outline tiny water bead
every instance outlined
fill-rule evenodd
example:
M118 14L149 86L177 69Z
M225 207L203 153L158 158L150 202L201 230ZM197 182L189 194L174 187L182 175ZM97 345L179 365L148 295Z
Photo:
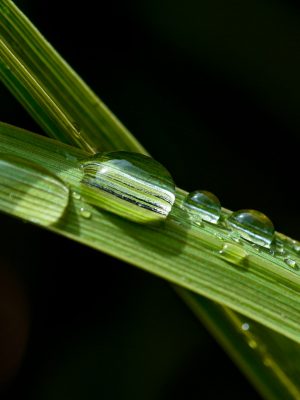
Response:
M253 339L249 339L248 342L249 347L253 349L256 349L258 347L258 343Z
M243 331L247 331L251 328L250 327L249 323L246 322L242 324L241 328Z
M0 154L0 194L1 210L21 218L44 226L48 226L57 222L64 213L67 207L69 200L69 189L60 179L47 170L32 162L22 158L5 154Z
M243 262L247 258L248 254L242 246L231 243L227 242L229 243L225 243L219 253L221 257L222 258L227 261L235 264L239 264Z
M297 265L296 261L288 257L284 259L284 262L290 267L294 269L298 269L298 265Z
M81 209L80 207L80 214L83 218L88 219L90 219L92 214L91 213L91 212L87 210L82 207Z
M81 162L84 174L81 182L83 186L82 195L87 202L111 212L136 222L141 222L145 223L163 220L167 217L171 210L175 200L175 184L169 172L160 163L149 157L141 154L122 151L116 152L100 153L88 159Z
M72 197L77 200L80 200L81 199L81 195L77 192L73 191L75 192L72 192Z
M269 248L273 241L275 232L273 224L269 218L261 212L253 210L239 210L241 211L234 212L227 218L226 223L229 228L243 238L257 245Z
M208 191L203 191L197 190L188 194L184 202L184 207L188 210L191 217L195 222L201 223L201 220L216 224L220 218L221 212L221 204L218 198L212 193Z

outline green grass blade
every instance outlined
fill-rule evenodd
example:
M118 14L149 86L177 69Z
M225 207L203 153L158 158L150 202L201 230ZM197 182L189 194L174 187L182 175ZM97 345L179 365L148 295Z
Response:
M11 0L1 0L0 5L0 76L2 80L34 118L49 135L67 143L77 145L87 151L94 152L98 150L110 150L116 148L126 150L134 149L140 152L146 152L143 148L121 123L60 56L15 5Z
M22 103L47 133L65 142L74 144L90 152L101 149L127 149L133 151L146 152L112 114L62 59L11 1L5 0L0 3L1 24L0 29L0 51L2 59L0 63L0 76L7 86ZM189 303L210 327L214 326L213 330L224 345L242 367L248 375L267 397L274 398L290 398L291 391L289 382L270 380L268 374L269 368L265 367L258 358L253 359L249 353L243 351L243 341L240 336L235 334L235 324L233 316L239 316L225 307L217 306L213 303L198 296L196 303L195 295L188 291L184 291L184 299L190 299ZM256 336L269 339L273 332L263 327L262 330L256 330ZM278 342L286 346L281 353L285 354L284 349L289 347L290 341L277 335ZM287 358L281 357L278 366L287 366ZM62 151L66 158L73 157L71 153ZM284 325L284 313L282 313L282 324ZM297 344L293 354L297 354ZM295 378L295 374L291 374L291 379ZM291 398L300 398L298 394ZM270 384L268 390L266 382ZM285 386L285 393L281 386ZM294 356L291 361L295 362ZM236 348L240 349L238 354Z
M119 258L167 280L229 307L300 343L300 300L299 296L300 280L300 272L290 269L275 257L264 251L259 252L252 246L245 243L243 247L248 253L246 264L236 265L232 260L232 253L227 261L219 252L224 243L215 235L222 235L222 231L215 225L207 224L202 227L189 226L180 206L183 196L182 192L177 192L177 198L170 217L164 225L147 225L137 224L84 203L84 189L80 184L83 172L78 166L78 160L86 157L86 153L78 149L9 126L1 123L0 132L0 153L7 153L30 160L49 170L67 184L71 190L81 194L81 199L71 197L67 211L58 222L49 229ZM92 215L87 219L82 210ZM228 243L238 246L235 242L231 243L228 237ZM0 201L0 210L5 210Z
M232 358L245 373L254 385L265 398L279 400L294 400L300 398L300 380L299 382L300 368L299 360L300 356L300 348L298 344L291 340L227 308L218 305L202 297L193 294L179 288L177 291L199 318L209 329L215 337L226 350Z

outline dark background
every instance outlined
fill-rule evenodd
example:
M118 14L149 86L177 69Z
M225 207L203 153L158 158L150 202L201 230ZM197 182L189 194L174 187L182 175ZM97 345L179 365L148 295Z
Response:
M272 219L277 229L299 239L298 208L299 141L300 115L300 7L295 1L258 0L230 1L212 0L122 0L111 2L78 2L19 0L17 3L56 48L152 154L170 170L178 186L187 190L204 189L214 192L220 199L223 206L231 209L252 208L263 211ZM221 349L166 283L123 263L67 240L5 216L1 216L2 236L2 265L0 272L0 377L3 399L18 397L24 399L126 399L161 400L190 398L197 392L197 398L256 399L260 398ZM39 128L1 85L1 120L38 132Z

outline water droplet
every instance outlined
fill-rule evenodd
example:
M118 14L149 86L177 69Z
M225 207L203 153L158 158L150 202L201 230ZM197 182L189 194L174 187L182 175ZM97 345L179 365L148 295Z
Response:
M248 342L249 347L253 349L256 349L258 346L257 342L253 339L249 339Z
M221 250L219 252L220 256L227 261L234 263L240 263L245 260L248 255L248 254L242 246L230 243L225 243Z
M241 237L258 245L269 248L273 240L274 236L274 227L272 223L269 218L262 213L254 210L241 210L236 212L232 213L226 221L228 227L237 232Z
M77 192L73 191L75 192L72 192L72 197L77 200L80 200L81 199L81 195Z
M286 252L284 248L282 247L280 247L276 249L276 254L277 254L281 256L285 255Z
M247 323L243 323L241 327L242 330L244 331L248 331L250 327L251 326Z
M284 262L290 267L294 269L298 269L298 266L295 260L292 259L287 257L287 258L284 259Z
M271 367L272 365L272 359L270 357L266 356L263 358L263 364L267 367Z
M188 194L186 198L184 203L184 207L188 209L190 215L193 220L201 222L201 220L216 224L220 218L221 212L221 205L219 200L213 193L206 191L195 191Z
M3 211L21 218L44 226L48 226L58 221L64 213L67 207L69 199L69 189L60 179L47 170L32 162L22 158L5 154L0 154L0 198Z
M91 218L91 214L92 216L91 212L83 208L80 208L80 214L83 218L87 219Z
M300 245L296 244L293 246L293 249L298 253L300 253Z
M84 173L83 178L81 182L84 186L84 194L82 194L86 201L94 205L136 222L149 222L158 221L166 218L171 211L175 198L175 185L171 176L167 170L159 163L151 158L141 154L122 151L98 154L82 162Z

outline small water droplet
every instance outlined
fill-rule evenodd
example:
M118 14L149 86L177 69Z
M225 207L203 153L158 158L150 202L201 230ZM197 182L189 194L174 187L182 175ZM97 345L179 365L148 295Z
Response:
M250 327L251 326L247 323L243 323L241 327L242 330L244 331L248 331Z
M171 176L164 166L151 158L141 154L122 151L118 152L101 153L81 162L84 170L84 175L81 182L85 188L83 198L88 202L92 204L131 220L144 223L164 220L170 212L175 200L175 185Z
M91 214L92 216L91 212L83 208L80 208L80 214L83 218L87 219L91 218Z
M285 255L286 252L284 248L282 247L280 247L276 249L276 254L277 254L281 256Z
M240 236L249 241L261 246L269 248L273 240L274 236L274 227L272 223L267 216L260 212L253 210L242 210L232 213L226 221L228 227L237 232Z
M72 192L72 197L77 200L80 200L81 199L81 195L77 192L73 191L75 192Z
M294 269L298 269L298 266L295 260L292 259L287 257L287 258L284 259L284 262L290 267Z
M293 246L293 249L298 253L299 252L300 254L300 245L296 244Z
M193 220L198 221L204 220L205 221L216 224L220 218L221 212L221 205L219 200L213 193L206 191L198 191L198 190L188 194L186 198L184 203L184 207L188 210L190 215Z
M271 367L272 365L272 359L270 357L266 356L263 358L263 364L267 367Z
M249 347L253 349L256 349L258 346L257 342L253 339L249 339L248 342Z
M220 256L227 261L234 263L240 263L245 260L248 255L248 254L245 250L241 245L237 245L230 243L225 243L222 248L219 252Z

